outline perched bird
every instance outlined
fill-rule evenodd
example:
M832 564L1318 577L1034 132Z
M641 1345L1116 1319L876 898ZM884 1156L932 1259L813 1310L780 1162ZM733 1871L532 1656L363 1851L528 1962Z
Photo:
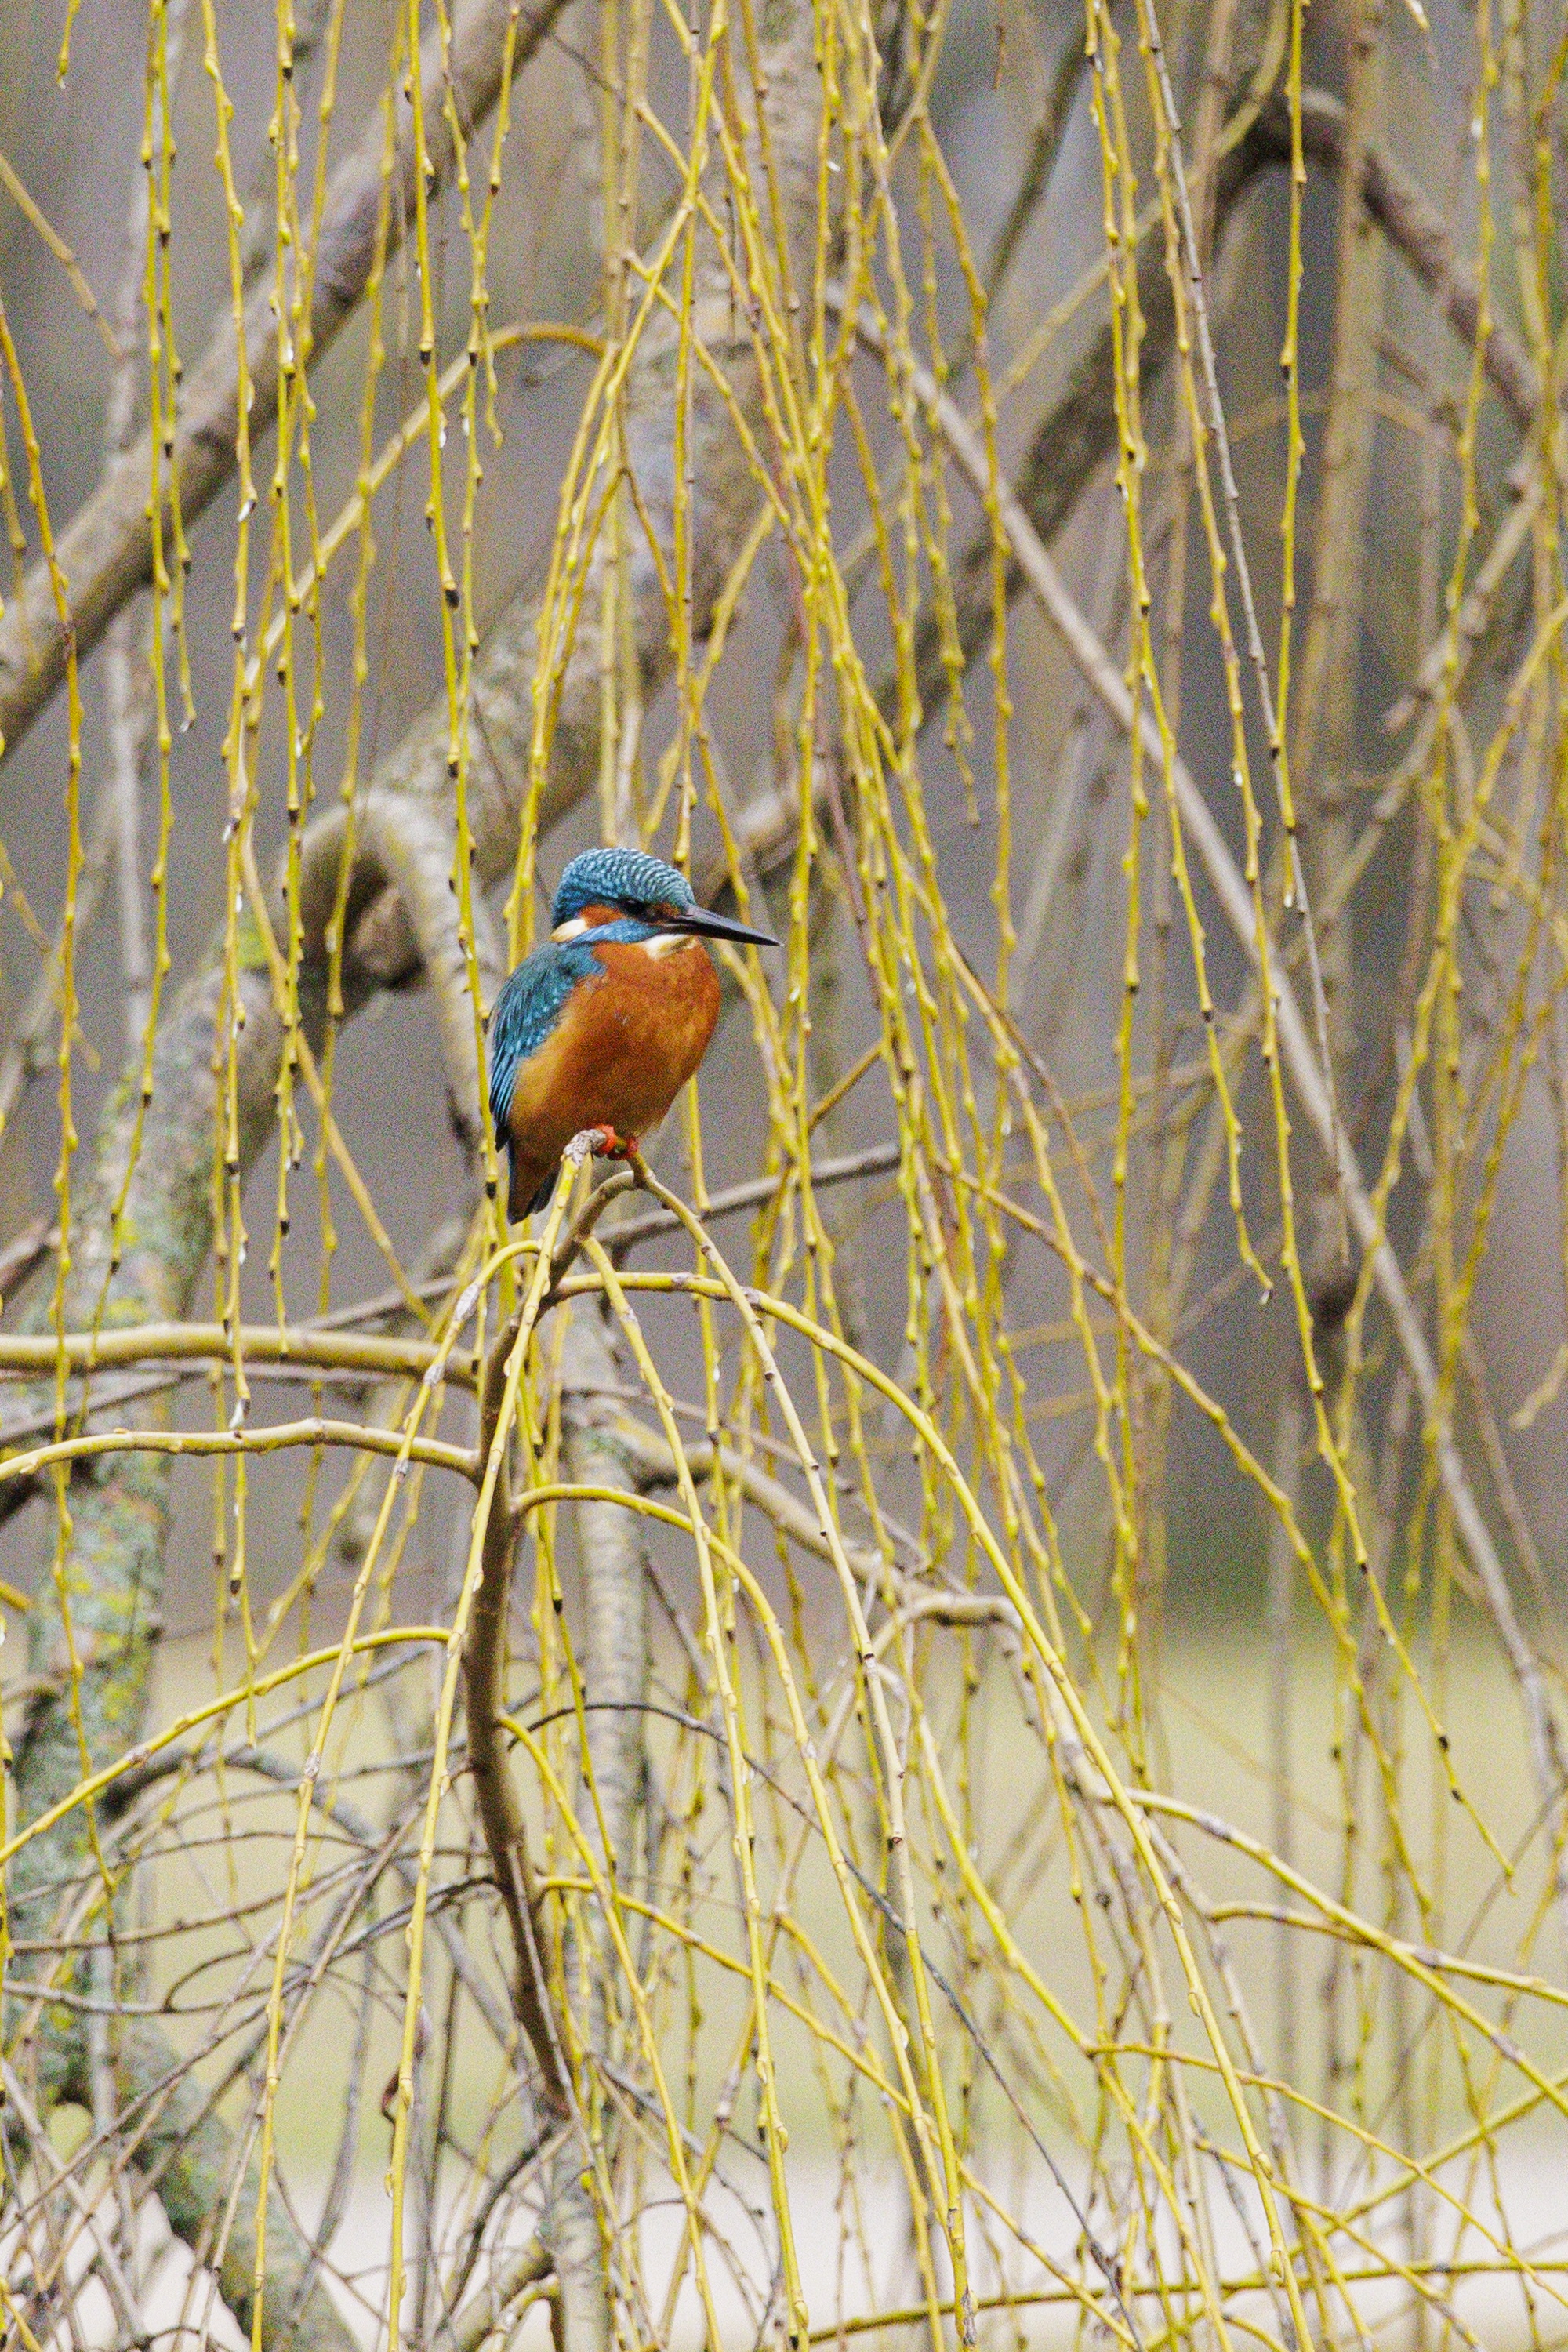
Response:
M496 998L489 1020L489 1097L495 1129L511 1155L509 1216L513 1221L546 1206L565 1146L579 1131L602 1129L605 1155L621 1154L661 1118L702 1059L717 1023L721 989L702 938L776 947L771 936L702 909L680 872L644 852L599 847L570 861L552 901L552 936L511 973Z

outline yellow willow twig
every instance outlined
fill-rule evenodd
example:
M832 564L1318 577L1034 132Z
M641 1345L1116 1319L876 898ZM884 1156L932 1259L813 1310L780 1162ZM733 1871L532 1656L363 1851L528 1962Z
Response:
M1388 1174L1369 1198L1347 1141L1341 1162L1351 1222L1428 1416L1440 1478L1466 1548L1493 1604L1506 1622L1512 1614L1502 1567L1458 1449L1435 1364L1382 1222ZM1052 560L1010 492L997 493L998 511L1026 580L1057 626L1081 673L1123 730L1153 736L1158 731L1148 713L1136 714L1131 696L1082 618ZM1255 907L1208 806L1184 762L1173 760L1177 804L1223 908L1240 942L1257 959L1267 953L1256 925ZM1268 992L1286 1067L1326 1153L1334 1150L1335 1118L1300 1010L1276 954L1274 982ZM984 459L954 406L927 378L928 404L955 457L982 495L989 485ZM1552 1785L1544 1694L1523 1654L1515 1659L1544 1793ZM1554 612L1531 651L1531 667L1568 621L1568 601ZM1314 1402L1325 1427L1321 1379L1314 1375ZM1342 1466L1336 1474L1348 1505L1351 1499ZM1341 1463L1331 1437L1328 1459Z
M110 360L119 362L125 356L68 245L52 227L4 153L0 152L0 183L65 271L80 308L93 321Z
M714 1269L725 1295L740 1314L791 1428L826 1533L833 1527L816 1465L762 1331L760 1317L772 1317L810 1337L814 1347L837 1356L886 1400L910 1424L938 1464L973 1535L1022 1620L1026 1638L1058 1693L1096 1769L1103 1775L1167 1917L1192 2001L1215 2053L1236 2118L1262 2190L1270 2237L1287 2262L1273 2193L1262 2171L1262 2157L1219 2024L1205 1989L1179 1914L1145 1828L1122 1790L1113 1764L1086 1713L1076 1687L1047 1635L1010 1561L1000 1548L948 1445L928 1418L881 1370L776 1297L740 1287L693 1217L682 1220ZM1294 2276L1287 2263L1287 2283L1297 2326L1306 2326ZM846 1564L838 1562L847 1603L859 1618L858 1601ZM931 2085L940 2129L945 2130L945 2105L934 2067ZM918 1952L911 1895L904 1910L911 1953ZM887 1703L879 1680L869 1679L874 1708L879 1696L884 1721ZM674 1198L645 1175L643 1180L672 1208L679 1208ZM929 2015L922 2011L922 2031L929 2034ZM901 1811L894 1811L894 1823L901 1828Z
M1322 1079L1330 1109L1331 1162L1337 1186L1342 1186L1341 1158L1342 1130L1329 1036L1327 1005L1316 930L1300 856L1281 698L1277 709L1258 623L1209 318L1201 251L1191 206L1177 108L1170 79L1156 10L1145 0L1139 12L1140 29L1152 59L1162 116L1161 133L1168 147L1192 315L1195 324L1208 410L1206 424L1218 455L1229 552L1240 595L1248 651L1275 778L1290 875L1285 903L1298 908L1305 943ZM1419 16L1420 0L1409 0Z
M1509 2294L1532 2326L1558 2284L1517 2257L1510 2166L1535 2126L1563 2126L1547 2063L1539 1821L1496 1779L1472 1822L1449 1790L1475 1783L1466 1675L1491 1669L1444 1616L1451 1578L1470 1580L1436 1435L1468 1458L1472 1318L1503 1261L1503 1152L1542 1087L1561 1115L1562 660L1556 466L1544 439L1470 586L1477 521L1439 619L1454 487L1479 513L1495 456L1481 432L1446 436L1439 373L1389 342L1403 450L1422 424L1421 612L1408 652L1404 477L1376 489L1363 524L1378 657L1424 664L1414 743L1384 772L1342 778L1360 837L1333 887L1314 888L1370 942L1387 914L1406 939L1394 987L1369 982L1346 1121L1376 1139L1350 1323L1297 1255L1289 1163L1324 1130L1296 1084L1318 1060L1306 939L1285 947L1247 774L1241 705L1255 702L1194 286L1215 150L1280 81L1259 152L1300 163L1301 8L1279 0L1237 110L1229 0L1190 30L1199 129L1186 159L1143 9L1138 86L1124 86L1126 22L1093 0L1103 207L1048 189L1038 232L1071 277L1043 335L1110 288L1109 324L1062 357L1061 448L1037 441L1017 478L1075 553L1099 536L1111 614L1079 630L1066 780L1053 774L1068 665L1011 584L1068 626L1006 495L989 387L1029 363L1035 320L987 311L964 154L938 103L958 16L944 0L900 28L900 44L837 0L804 21L809 121L786 152L769 42L779 20L750 1L612 0L584 69L600 125L605 330L541 569L489 643L477 600L517 551L489 544L555 488L552 405L504 416L512 450L480 449L498 420L489 278L582 260L559 205L531 210L558 157L553 79L525 149L461 103L460 28L494 0L395 10L366 136L354 273L367 320L307 383L324 188L343 130L332 0L318 130L306 121L305 0L284 0L263 100L264 227L237 239L271 275L234 295L258 404L237 422L263 467L267 529L250 531L226 780L235 830L214 889L273 875L270 950L222 905L213 1021L217 1305L189 1327L153 1262L101 1333L76 1292L0 1370L59 1386L69 1418L13 1432L12 1499L57 1476L62 1515L213 1485L213 1682L274 1753L274 1789L239 1780L229 1738L192 1735L201 1778L27 1843L7 1982L30 1969L22 2032L92 2073L97 2127L72 2161L115 2182L138 2128L174 2215L189 2074L110 2095L103 1984L123 2009L114 2055L155 2021L130 1971L175 1954L205 2134L237 2116L204 2208L182 2224L264 2344L282 2326L296 2159L331 2183L331 2221L368 2146L357 2107L389 1990L401 2044L393 2123L393 2276L374 2290L395 2341L444 2311L474 2352L489 2264L528 2295L555 2269L564 2352L603 2352L597 2324L661 2342L693 2308L727 2331L726 2268L758 2328L845 2339L900 2315L931 2343L1089 2321L1143 2352L1368 2333L1387 2299L1474 2342L1470 2295ZM591 823L701 868L702 896L763 888L787 954L741 975L746 1004L664 1140L699 1222L756 1207L738 1242L659 1204L604 1223L563 1205L543 1247L502 1234L482 1208L438 1297L405 1253L426 1205L355 1148L360 1183L437 1329L361 1345L304 1327L340 1274L336 1150L357 1132L359 1070L335 1050L384 969L349 940L374 883L371 937L397 942L396 877L379 866L363 784L451 817L450 965L442 1069L479 1077L486 890L556 870L548 825ZM1183 1858L1202 1828L1142 1800L1236 1810L1196 1780L1183 1626L1167 1579L1194 1554L1250 1567L1258 1504L1325 1629L1321 1671L1298 1685L1304 1778L1335 1741L1336 1853L1304 1873L1342 1922L1266 1875L1292 1935L1342 1956L1328 2087L1266 2062L1247 2008L1259 1905L1215 1905ZM1568 38L1534 88L1522 16L1482 0L1476 67L1518 141L1510 250L1537 382L1549 379L1552 108ZM510 1761L533 1851L547 2015L531 2051L482 1949L499 1917L476 1753ZM620 1597L646 1606L641 1697L618 1692L616 1762L635 1758L625 1844L610 1848L606 1698L586 1666L577 1574L597 1513L622 1516ZM530 1561L531 1586L490 1643L500 1722L426 1646L371 1654L421 1576L471 1640L475 1544ZM1245 1294L1283 1265L1302 1364L1321 1384L1333 1488L1304 1501L1258 1444L1270 1318ZM206 1372L317 1382L310 1412L270 1429L114 1429L130 1383ZM91 1776L72 1763L64 1641L46 1587L28 1634L47 1653L21 1687L25 1805ZM165 339L150 394L163 618L229 557L171 529L166 461L177 361ZM277 1335L258 1329L255 1258L241 1286L248 1163L275 1076ZM1264 403L1247 451L1253 486L1310 497L1311 401ZM47 2165L17 2227L40 2231L36 2302L92 2252ZM1454 1970L1445 1876L1509 1849L1489 1938ZM1300 191L1237 161L1297 249L1280 249L1291 369L1318 298L1300 267ZM149 311L166 339L185 233L150 118L157 236ZM1492 710L1479 662L1521 578L1533 650ZM320 1234L288 1211L306 1118L297 1037L316 1051ZM1007 935L1047 824L1055 938L1021 967ZM1482 1402L1476 1513L1501 1510L1526 1559L1531 1533ZM1211 702L1237 754L1240 796L1179 761ZM1004 0L998 93L1027 107L1036 28ZM571 2113L536 2148L519 2079L570 2078ZM116 1696L116 1626L77 1643L84 1697ZM603 1320L613 1368L574 1366L557 1303ZM1116 1066L1103 1090L1062 1085L1041 1033ZM1073 2226L1034 2228L1046 2168L1086 2185ZM296 2097L324 2049L353 2084L342 2116ZM1433 312L1471 341L1451 233ZM692 1273L626 1272L626 1251L672 1234ZM1166 344L1190 480L1160 446ZM28 1759L58 1717L64 1771L41 1788ZM1203 1478L1195 1545L1173 1512L1184 1469ZM289 1640L319 1670L274 1686L263 1671ZM1510 1663L1529 1670L1535 1629L1497 1613ZM392 171L442 154L448 200ZM1238 332L1224 382L1249 390L1254 336ZM836 2219L818 2232L802 2180L822 2171ZM492 17L513 62L540 16ZM1415 1783L1434 1798L1429 1853L1410 1827ZM402 736L421 656L437 700ZM1305 154L1348 175L1355 140ZM666 2200L667 2239L625 2225ZM309 1828L295 1811L301 1762L313 1786Z
M219 1324L171 1321L65 1333L58 1339L0 1332L0 1371L21 1373L55 1369L57 1352L67 1374L110 1367L164 1361L225 1361L230 1356L234 1335ZM342 1369L382 1377L424 1379L438 1369L440 1379L471 1388L477 1381L479 1363L472 1353L455 1354L451 1339L440 1343L318 1329L309 1326L281 1327L270 1324L240 1326L243 1350L260 1360L310 1369Z
M910 2306L871 2314L853 2315L814 2329L808 2341L816 2345L917 2326L928 2316L924 2306ZM1404 2273L1440 2280L1466 2280L1518 2275L1514 2264L1475 2258L1426 2261L1402 2266ZM1077 2298L1071 2287L1022 2290L976 2298L975 2310L981 2313L1015 2313L1059 2305ZM1227 2273L1223 2285L1227 2298L1263 2293L1273 2282L1268 2273ZM1140 2303L1167 2293L1190 2301L1199 2291L1194 2283L1176 2281L1158 2288L1129 2283L1129 2298ZM1371 2263L1339 2273L1347 2285L1376 2285L1385 2282L1389 2273L1382 2263ZM1568 2263L1543 2263L1531 2265L1532 2276L1568 2272ZM951 2298L938 2306L943 2315L953 2315Z
M258 1455L301 1446L328 1446L404 1458L404 1444L397 1433L369 1424L319 1416L248 1429L181 1432L121 1428L60 1440L0 1461L0 1482L34 1477L44 1469L108 1454L153 1454L188 1457ZM472 1451L425 1438L409 1448L407 1458L455 1471L471 1481L478 1474L478 1460Z
M420 1322L429 1324L428 1311L410 1284L366 1183L344 1139L330 1104L314 1054L301 1033L296 1036L298 1053L328 1144L370 1233L406 1304ZM278 946L247 824L241 832L238 857L256 934L260 943L273 989L274 1001L286 1019L288 993L285 962ZM237 1296L233 1321L236 1333L240 1328ZM237 1352L234 1359L237 1370L242 1360ZM237 1147L234 1155L237 1173Z
M1083 1714L1072 1685L1063 1673L1030 1613L1027 1603L1003 1556L985 1533L978 1516L972 1520L1015 1606L1020 1611L1032 1647L1047 1666L1054 1688L1074 1724L1076 1737L1081 1741L1107 1792L1102 1800L1128 1820L1125 1804L1129 1801L1135 1811L1170 1811L1202 1827L1208 1825L1199 1813L1173 1800L1164 1800L1153 1792L1131 1791L1128 1800L1117 1796L1114 1777L1106 1773L1106 1755ZM964 1497L966 1509L973 1510L962 1477L940 1437L885 1376L819 1328L814 1328L784 1301L754 1292L749 1295L756 1311L780 1318L811 1338L815 1347L826 1348L847 1361L854 1360L857 1373L878 1388L921 1431L924 1442L936 1452L957 1491ZM1473 2028L1495 2041L1496 2037L1485 2020L1458 1996L1451 1994L1415 1957L1394 1951L1393 1941L1368 1926L1368 1938L1386 1956L1403 1963L1430 1990ZM1555 2104L1558 2096L1550 2082L1521 2053L1510 2048L1502 2053L1523 2069L1539 2094ZM627 1277L627 1286L652 1288L658 1286L694 1287L693 1277ZM1210 2026L1210 2038L1219 2073L1228 2083L1234 2079L1215 2024ZM1158 1864L1150 1847L1144 1865L1157 1874ZM564 1286L573 1294L593 1286L585 1283ZM744 1301L738 1301L728 1284L723 1285L725 1294L744 1308ZM1173 1917L1171 1922L1180 1950L1184 1948ZM1316 1893L1300 1881L1300 1889L1316 1901ZM1284 1869L1273 1857L1268 1857L1270 1867ZM1268 1850L1258 1847L1256 1857L1261 1859ZM1190 1958L1183 1966L1191 1968Z

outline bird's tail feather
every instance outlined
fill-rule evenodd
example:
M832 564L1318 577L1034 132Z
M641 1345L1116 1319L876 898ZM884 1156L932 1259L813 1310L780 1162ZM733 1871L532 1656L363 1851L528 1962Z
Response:
M542 1172L538 1161L522 1160L513 1151L510 1155L510 1175L508 1203L509 1221L514 1224L529 1215L541 1213L552 1199L559 1173L559 1162Z

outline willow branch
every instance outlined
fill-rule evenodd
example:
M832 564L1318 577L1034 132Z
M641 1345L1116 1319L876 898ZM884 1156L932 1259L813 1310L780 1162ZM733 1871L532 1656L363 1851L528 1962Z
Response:
M1035 532L1047 546L1059 532L1096 471L1115 452L1118 436L1112 326L1108 315L1089 331L1061 373L1013 478L1014 496ZM1368 146L1361 157L1362 196L1373 218L1463 343L1473 350L1480 330L1479 282L1458 257L1446 222L1422 192L1379 147ZM1265 173L1291 164L1290 126L1288 102L1282 95L1270 98L1220 158L1215 181L1215 244L1237 215L1241 202ZM1175 311L1166 257L1158 238L1145 236L1138 255L1138 299L1142 326L1136 357L1144 394L1152 387L1174 349ZM958 640L968 661L977 657L994 625L991 533L987 524L969 541L953 571ZM1540 389L1530 358L1506 324L1490 318L1481 358L1486 376L1521 433L1531 428ZM1337 175L1345 162L1345 116L1342 103L1323 90L1302 93L1303 154L1319 170ZM928 707L945 692L945 670L934 625L924 625L917 641L920 688ZM1007 583L1010 596L1026 584L1015 552L1008 549Z
M1367 1255L1398 1347L1422 1402L1440 1482L1519 1685L1539 1794L1555 1820L1562 1809L1564 1776L1562 1745L1542 1668L1516 1613L1501 1560L1470 1484L1454 1436L1450 1406L1399 1265L1347 1139L1341 1138L1341 1166L1350 1225ZM1182 820L1227 922L1257 973L1268 967L1283 1066L1326 1159L1335 1145L1335 1117L1311 1040L1278 947L1258 938L1252 897L1199 785L1178 752L1170 751L1170 772ZM1156 719L1144 703L1135 706L1124 678L1089 626L1016 496L1004 487L995 496L995 509L1012 554L1034 599L1059 635L1072 662L1123 735L1141 733L1144 755L1159 773L1168 755ZM986 453L953 403L918 363L908 369L921 403L977 497L992 492ZM864 320L861 335L874 349L880 343L875 322Z
M237 1335L218 1324L172 1320L115 1329L67 1331L62 1335L0 1334L0 1373L38 1373L62 1368L68 1373L152 1362L220 1363L233 1360ZM428 1340L270 1324L240 1326L237 1340L243 1353L263 1362L300 1367L301 1379L317 1370L345 1370L374 1377L419 1379L442 1360L442 1379L470 1390L478 1384L479 1364L471 1350L444 1350Z
M499 97L510 34L513 73L532 58L564 1L542 0L515 15L510 0L458 0L447 38L435 26L420 49L424 150L416 142L414 109L401 87L395 93L390 159L384 109L375 109L359 142L331 177L316 245L300 268L311 286L310 310L287 362L291 373L310 368L358 306L381 256L395 253L415 215L419 172L433 194L456 161L453 121L470 137ZM38 562L0 620L0 748L14 747L61 683L70 646L82 658L136 590L151 580L155 533L148 495L154 457L143 433L108 467L102 485L56 542L56 565L66 584L66 612L59 613L49 565ZM159 454L163 543L169 544L176 504L185 528L208 505L237 467L241 380L235 323L226 312L184 387L171 447ZM248 430L253 446L276 416L280 387L278 288L269 271L246 302L243 329Z
M65 1310L67 1328L104 1329L182 1320L213 1244L214 1148L232 1124L237 1175L243 1181L275 1128L277 1081L289 1041L260 936L244 941L236 1003L226 997L222 939L161 1021L144 1118L132 1076L101 1125L93 1196L75 1225ZM682 320L656 306L625 369L623 450L643 528L626 555L626 621L646 696L669 673L674 648L667 589L679 534L689 555L690 626L700 635L746 541L763 491L743 434L766 440L767 413L751 319L734 304L728 259L705 227L696 234L688 326L708 359L681 391ZM70 1643L57 1607L33 1609L28 1668L43 1691L16 1750L19 1817L33 1820L77 1787L83 1771L120 1754L142 1724L163 1586L170 1465L144 1454L94 1461L71 1481ZM459 997L477 1086L471 1006L446 932L427 918L455 868L451 719L444 696L376 768L367 797L375 818L348 880L343 986L348 1011L432 968L441 992L449 1083L458 1064ZM476 664L468 707L467 792L477 889L512 874L525 817L543 830L596 786L603 714L598 644L580 630L547 680L553 721L536 798L531 796L541 591L531 583L501 614ZM796 276L807 266L815 227L820 89L807 9L772 23L759 58L776 215ZM303 934L299 969L299 1035L310 1042L324 1035L331 958L327 936L344 852L342 822L335 811L307 829L299 849ZM57 1877L80 1864L87 1825L75 1812L17 1856L18 1893L35 1874ZM458 19L451 67L459 115L476 110L478 33L506 12L476 6ZM596 609L602 568L618 558L602 537L590 559L582 610ZM669 463L680 393L690 478L678 484ZM50 2064L63 2084L74 2063L68 2023ZM342 293L352 273L321 257L317 270ZM762 184L761 141L747 137L748 167ZM355 218L372 237L375 208L366 193ZM328 206L342 247L349 218Z
M520 1532L505 1453L510 1435L500 1426L509 1364L521 1328L521 1310L502 1329L488 1356L480 1397L479 1460L488 1465L498 1444L503 1448L482 1543L481 1568L463 1654L469 1768L478 1814L510 1935L513 1955L513 2007L531 2044L543 2083L544 2103L552 2122L563 2122L571 2112L563 2051L543 1964L544 1937L529 1861L525 1821L510 1767L505 1725L509 1609L513 1562Z

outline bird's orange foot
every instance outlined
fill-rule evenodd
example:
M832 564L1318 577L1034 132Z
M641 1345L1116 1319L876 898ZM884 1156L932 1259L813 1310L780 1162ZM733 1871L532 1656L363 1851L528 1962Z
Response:
M622 1138L612 1126L598 1126L581 1130L573 1138L563 1156L574 1165L589 1156L619 1160L625 1160L636 1154L640 1147L637 1137Z
M601 1150L603 1139L609 1130L597 1128L586 1128L577 1131L567 1143L563 1157L563 1164L571 1169L578 1169Z

